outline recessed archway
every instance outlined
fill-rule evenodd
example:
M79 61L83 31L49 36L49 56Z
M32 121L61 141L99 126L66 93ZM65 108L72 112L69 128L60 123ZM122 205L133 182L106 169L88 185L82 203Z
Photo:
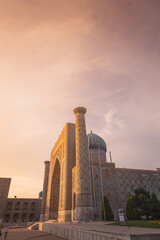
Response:
M29 215L29 221L32 222L34 221L34 214L33 213Z
M19 216L18 214L14 214L13 217L13 222L18 222Z
M11 202L10 201L7 205L7 210L11 211L13 208L13 203Z
M29 206L29 203L27 202L26 201L23 205L22 210L28 210Z
M52 184L51 197L51 201L50 212L51 218L56 219L58 219L58 212L59 204L60 182L60 164L58 159L56 159L56 161L53 173L52 180Z
M36 209L36 203L34 202L32 202L30 206L30 210L35 211Z
M15 205L15 210L18 210L16 211L20 210L21 205L20 202L17 202Z
M6 223L10 222L11 216L12 215L8 214L5 216L5 221Z
M24 212L24 214L22 214L21 218L21 222L26 222L27 220L27 216Z

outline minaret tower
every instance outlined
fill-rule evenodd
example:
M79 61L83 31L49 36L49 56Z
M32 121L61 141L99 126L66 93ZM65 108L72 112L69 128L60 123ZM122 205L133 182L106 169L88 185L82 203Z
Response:
M49 170L50 165L50 161L44 161L45 167L44 171L44 175L43 190L42 200L41 209L41 221L45 220L44 219L45 210L46 204L47 192L48 186Z
M92 219L93 208L91 206L91 192L90 181L89 166L88 147L85 122L85 117L86 109L83 107L78 107L74 109L74 113L76 117L76 197L75 216L75 220L79 222L80 221L88 221Z

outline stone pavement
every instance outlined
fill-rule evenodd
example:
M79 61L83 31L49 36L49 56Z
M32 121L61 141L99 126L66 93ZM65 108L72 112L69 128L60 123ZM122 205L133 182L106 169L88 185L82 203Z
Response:
M9 229L9 234L8 232L7 239L5 240L68 240L65 238L60 237L53 235L51 235L51 234L39 231L35 230L37 231L31 231L25 228L20 228L22 229ZM4 231L3 229L2 237L0 239L1 240L5 239L4 238Z

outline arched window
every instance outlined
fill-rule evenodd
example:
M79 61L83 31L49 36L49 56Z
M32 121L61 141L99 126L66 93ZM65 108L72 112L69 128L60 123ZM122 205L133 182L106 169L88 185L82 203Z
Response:
M20 210L20 204L21 206L20 202L17 202L15 205L15 209L16 211Z
M13 216L13 220L14 222L18 222L19 216L18 214L14 214Z
M22 210L28 210L29 206L29 203L25 202L23 205Z
M31 211L35 211L36 209L36 203L34 202L32 202L30 208Z
M12 215L8 214L5 216L5 221L6 223L10 222L11 216Z
M7 205L7 210L11 211L13 208L13 203L11 202L10 201Z
M27 215L26 214L22 214L21 219L22 222L26 222L27 220Z

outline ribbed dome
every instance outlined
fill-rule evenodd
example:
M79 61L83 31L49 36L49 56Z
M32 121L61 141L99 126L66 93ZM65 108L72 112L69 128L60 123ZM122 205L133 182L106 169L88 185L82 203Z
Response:
M90 132L87 136L88 142L88 148L91 149L100 149L105 151L105 153L107 149L105 141L99 136L91 132L91 134Z

